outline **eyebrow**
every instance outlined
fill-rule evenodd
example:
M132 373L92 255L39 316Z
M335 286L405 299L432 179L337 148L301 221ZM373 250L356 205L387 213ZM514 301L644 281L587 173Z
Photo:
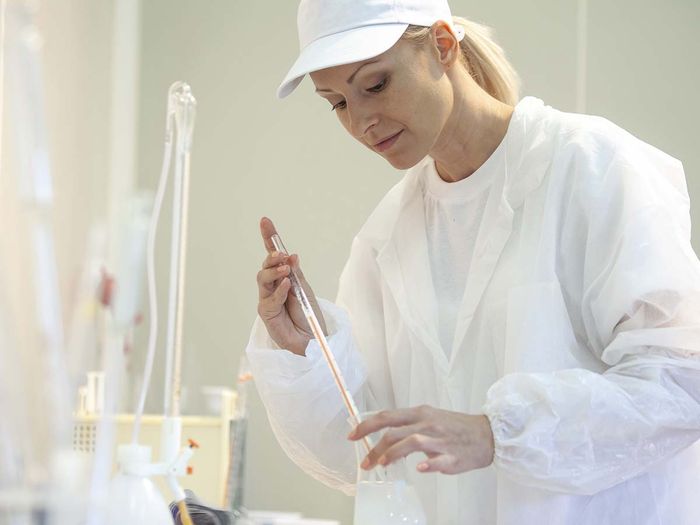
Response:
M355 71L347 80L347 84L351 84L353 82L354 78L359 71L365 66L379 62L379 61L380 60L376 59L365 63L358 67ZM316 89L315 91L318 93L324 92L327 93L332 93L333 91L332 90L324 89Z

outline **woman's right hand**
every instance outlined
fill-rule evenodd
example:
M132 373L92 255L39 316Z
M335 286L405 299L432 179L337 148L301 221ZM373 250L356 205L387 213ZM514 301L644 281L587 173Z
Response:
M290 277L292 269L305 291L325 334L327 334L324 319L312 290L305 279L299 265L299 259L297 255L286 256L276 251L270 237L276 233L274 225L270 219L263 217L260 223L261 234L268 254L257 277L259 292L258 314L264 323L270 336L278 346L299 355L305 355L306 347L313 336L304 314L293 292Z

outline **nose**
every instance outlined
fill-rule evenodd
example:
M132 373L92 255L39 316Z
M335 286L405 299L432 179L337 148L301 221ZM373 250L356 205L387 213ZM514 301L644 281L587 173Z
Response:
M368 104L355 104L353 105L348 105L349 125L349 129L352 135L357 139L361 141L366 137L368 132L378 123L379 117L378 113Z

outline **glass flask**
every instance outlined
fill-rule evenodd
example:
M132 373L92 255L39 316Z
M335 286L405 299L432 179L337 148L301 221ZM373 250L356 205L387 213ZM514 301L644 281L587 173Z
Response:
M403 458L385 467L378 466L368 471L359 467L361 463L368 453L363 439L354 442L357 465L357 478L354 511L354 525L427 525L425 513L415 488L407 480L405 462ZM381 437L378 432L367 437L371 447L375 446ZM355 429L354 419L348 417L348 423ZM367 413L360 416L363 421L373 413Z

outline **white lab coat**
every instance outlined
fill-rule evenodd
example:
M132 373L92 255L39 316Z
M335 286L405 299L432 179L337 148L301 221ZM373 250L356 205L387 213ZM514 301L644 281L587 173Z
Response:
M450 359L439 345L436 301L429 267L420 181L430 157L413 168L384 198L355 239L340 282L337 304L321 301L329 327L331 347L360 406L369 409L408 407L424 404L467 413L486 413L495 435L495 458L492 467L455 476L416 473L415 467L422 454L409 455L409 475L425 505L430 524L496 524L687 525L700 523L700 426L700 263L690 245L689 201L681 163L601 118L561 113L528 96L517 105L506 135L505 169L494 179L475 247ZM323 482L352 494L355 466L345 411L317 344L311 341L305 357L278 350L258 318L247 350L258 388L280 444L298 465Z

